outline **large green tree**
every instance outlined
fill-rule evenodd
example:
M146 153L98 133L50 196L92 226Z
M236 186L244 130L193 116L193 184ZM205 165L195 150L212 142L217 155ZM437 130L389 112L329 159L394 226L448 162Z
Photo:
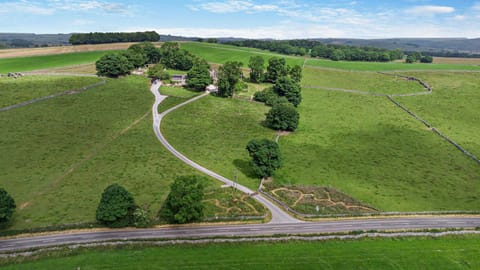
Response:
M198 59L194 62L193 66L187 74L187 85L188 87L199 91L204 90L207 86L213 82L213 80L210 75L210 67L208 63L203 59Z
M276 103L266 115L265 125L275 130L290 131L295 131L298 126L299 122L299 114L296 109L292 104L288 103Z
M246 149L252 159L252 163L253 169L256 175L260 177L269 177L273 175L275 170L281 167L282 163L280 151L279 147L277 143L270 140L265 139L261 140L252 140L247 144Z
M250 81L256 83L263 81L264 72L265 68L265 61L263 57L259 56L253 56L249 59L250 77Z
M203 203L204 191L203 182L205 178L198 176L178 176L171 186L170 192L159 214L161 218L171 223L175 223L182 224L201 220L203 216L203 211L204 207Z
M100 58L96 63L97 74L101 76L114 77L118 77L124 75L129 74L134 67L128 59L123 55L119 53L108 53Z
M9 220L13 214L16 207L16 205L13 198L9 195L5 189L1 188L0 189L0 222L5 222Z
M265 76L265 81L273 83L279 78L288 75L289 69L284 58L273 57L269 59L268 64L267 70Z
M133 214L136 208L133 196L123 187L117 184L113 184L106 188L103 193L99 204L96 211L96 219L107 226L112 227L124 227L128 226L132 224L134 220Z
M219 68L218 77L218 95L224 97L229 97L233 96L238 83L239 83L242 76L241 68L243 64L240 62L232 61L227 62Z
M296 107L300 104L302 99L301 94L301 88L300 84L294 81L290 78L286 76L283 76L278 79L275 83L273 87L273 91L278 95L281 97L283 96L287 98L287 100L291 103Z
M295 65L290 69L289 73L290 77L293 81L297 83L301 83L302 77L302 69L299 65Z

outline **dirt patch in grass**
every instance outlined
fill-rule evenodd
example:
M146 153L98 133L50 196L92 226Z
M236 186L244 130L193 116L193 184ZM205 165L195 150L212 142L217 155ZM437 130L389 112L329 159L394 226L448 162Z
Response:
M281 186L277 187L271 184L267 184L266 189L269 193L285 203L290 207L299 212L305 214L352 214L373 213L378 212L378 210L355 199L339 191L329 187L297 186Z

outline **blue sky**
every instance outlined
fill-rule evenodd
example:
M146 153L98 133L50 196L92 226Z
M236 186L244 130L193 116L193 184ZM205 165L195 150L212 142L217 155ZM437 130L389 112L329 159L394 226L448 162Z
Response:
M439 1L421 0L376 1L366 0L329 0L323 1L301 0L217 0L139 1L125 0L119 1L97 0L0 0L0 32L47 33L59 33L109 31L135 31L154 30L162 34L206 37L210 36L260 38L321 38L328 37L375 38L410 37L464 37L475 38L480 37L480 0Z

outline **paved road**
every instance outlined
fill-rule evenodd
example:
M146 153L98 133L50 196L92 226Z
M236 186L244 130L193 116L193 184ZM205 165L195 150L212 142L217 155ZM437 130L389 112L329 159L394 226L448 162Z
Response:
M372 230L418 229L453 228L472 228L480 226L480 217L422 217L400 218L389 218L346 220L285 224L257 224L235 225L190 226L182 226L163 228L127 230L111 230L96 232L81 232L69 234L61 234L14 239L4 240L0 240L0 253L9 251L22 250L32 248L38 248L66 244L99 242L113 240L158 239L199 238L223 236L225 237L240 236L252 236L282 234L311 234L354 231L355 230L361 230L365 231Z
M171 108L158 115L158 105L167 97L162 95L158 91L162 83L158 81L151 86L151 91L155 97L155 101L152 108L153 120L153 129L159 141L174 155L185 163L198 170L222 182L227 185L231 186L242 192L252 195L252 197L265 206L271 212L272 218L270 223L302 223L304 222L294 218L285 212L276 205L259 194L255 194L255 191L232 181L212 171L205 168L189 159L178 151L171 145L169 143L160 131L161 120L169 113L179 108L204 97L208 95L208 93L203 94Z

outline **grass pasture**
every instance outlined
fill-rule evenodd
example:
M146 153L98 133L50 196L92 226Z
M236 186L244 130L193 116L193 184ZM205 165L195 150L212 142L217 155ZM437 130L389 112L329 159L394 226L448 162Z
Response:
M56 93L73 90L99 82L102 79L94 77L82 77L60 76L27 76L16 79L5 77L0 78L0 108L34 99Z
M278 54L267 51L257 49L249 48L245 48L228 45L214 44L206 43L190 42L188 43L182 43L181 47L191 52L192 53L205 59L209 62L214 63L222 64L228 61L238 61L243 63L243 67L248 67L248 63L251 56L258 55L263 56L267 62L269 58L274 57L280 57L286 59L287 64L292 65L298 65L303 66L304 58L299 57L289 56Z
M222 244L176 245L160 247L131 247L112 249L100 249L65 251L33 261L27 258L25 263L10 263L2 268L6 270L43 269L180 269L244 269L247 265L249 269L368 269L372 270L405 269L411 270L418 269L424 270L449 269L480 269L480 260L478 256L480 249L480 236L464 236L433 238L411 238L346 240L314 241L296 241L271 243L265 242Z
M93 51L91 52L86 52L70 53L36 56L9 58L0 59L0 73L17 72L25 72L35 70L54 68L77 65L86 64L95 62L102 56L109 51Z
M419 78L427 82L433 86L433 94L428 96L406 97L400 97L396 99L401 103L421 117L425 119L435 127L478 157L480 157L480 125L478 124L480 120L480 113L477 106L480 102L480 77L478 73L464 72L449 73L443 72L418 72L408 74Z
M445 71L456 70L475 70L480 71L480 66L476 65L466 64L446 63L432 64L427 64L419 63L409 64L401 62L389 62L385 63L375 62L365 62L343 61L334 61L322 59L309 59L306 64L307 66L327 68L350 70L363 71L397 71L420 70L441 70Z
M149 90L149 80L141 77L131 76L121 79L108 79L107 84L76 95L63 96L6 112L0 113L0 153L9 153L0 155L0 185L13 196L17 204L17 209L8 229L23 229L73 223L91 222L95 220L95 211L104 188L113 183L118 183L126 187L134 196L138 205L149 208L151 215L155 216L168 193L170 183L179 175L197 174L197 172L174 157L158 142L152 130L151 107L153 97ZM186 100L184 98L167 98L160 108L162 110ZM207 186L207 192L219 189L220 183L210 179ZM228 194L221 195L223 205L228 202ZM209 211L222 213L221 209L215 211L214 204ZM244 209L243 202L238 202Z
M381 211L408 211L479 210L477 190L480 190L480 167L385 98L374 96L303 88L303 103L298 107L301 117L299 129L294 133L280 138L280 145L284 158L284 166L275 175L274 185L332 187L358 201L369 205ZM239 182L253 188L259 183L251 174L248 156L244 148L248 141L255 138L275 138L274 132L263 127L264 114L269 108L259 104L243 101L208 97L175 111L164 120L163 131L174 146L187 156L206 167L229 177L233 176L235 170L239 171ZM423 91L417 83L369 72L350 72L307 68L303 84L321 85L326 84L331 87L347 87L367 91L373 88L378 92L387 94ZM428 98L434 95L404 98L406 99ZM471 102L475 102L474 96L466 96ZM195 136L195 143L190 141ZM477 85L475 80L471 85Z

